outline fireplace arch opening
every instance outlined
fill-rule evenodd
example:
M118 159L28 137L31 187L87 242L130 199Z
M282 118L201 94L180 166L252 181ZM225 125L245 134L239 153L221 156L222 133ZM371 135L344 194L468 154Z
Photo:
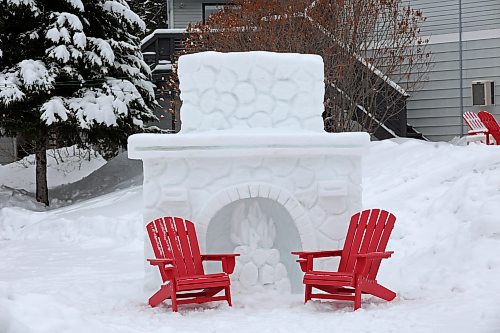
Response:
M240 253L235 271L232 277L235 291L246 292L256 292L260 290L273 289L279 292L287 292L298 293L302 291L302 275L290 252L302 248L301 238L296 224L288 210L280 203L273 199L261 197L254 197L235 200L220 209L209 222L206 235L207 253L222 253L233 252ZM213 272L217 272L217 264L210 263L206 270Z

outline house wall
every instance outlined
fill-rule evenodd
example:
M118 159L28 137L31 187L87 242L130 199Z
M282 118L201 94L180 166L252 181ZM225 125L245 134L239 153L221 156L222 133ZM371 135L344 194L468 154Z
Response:
M424 15L427 19L422 28L422 34L445 34L458 32L459 26L459 0L446 0L442 1L430 0L404 0L404 4L410 4L411 7L421 9ZM496 0L462 0L462 22L463 32L492 29L500 29L500 1Z
M216 1L188 0L173 0L174 22L174 26L171 28L180 28L178 29L186 28L189 23L194 23L202 21L202 13L203 3L209 4L214 3L220 3L225 1Z
M413 126L427 137L433 141L448 140L466 133L468 129L463 123L460 105L460 61L459 26L459 0L437 2L433 0L413 0L405 2L415 8L421 9L427 20L422 27L422 35L430 37L430 49L433 54L433 66L429 72L428 79L418 91L412 92L408 105L408 123ZM500 121L500 0L462 0L462 18L463 22L462 47L463 71L462 69L463 112L485 110L495 114ZM495 100L497 105L489 106L472 106L471 89L471 83L475 80L495 80Z

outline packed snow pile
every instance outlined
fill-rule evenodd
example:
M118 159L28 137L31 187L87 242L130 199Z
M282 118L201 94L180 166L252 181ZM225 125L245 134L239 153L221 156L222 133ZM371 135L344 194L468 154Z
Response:
M291 292L291 285L286 267L282 262L280 256L280 251L274 246L277 234L277 228L273 218L265 215L257 200L248 204L243 201L238 203L236 208L232 214L230 236L233 243L237 245L233 252L241 255L236 258L236 265L234 273L231 278L236 284L234 290L243 289L255 291L254 286L259 285L268 289L273 289L282 292Z
M444 143L429 143L412 140L374 142L363 163L363 200L365 208L381 207L392 211L398 218L388 246L395 254L381 265L378 280L399 294L392 303L365 296L362 309L353 313L351 302L326 302L314 301L304 305L301 295L277 295L270 291L248 295L234 295L232 309L221 303L181 306L178 314L171 313L169 304L153 309L146 304L150 294L143 291L144 270L140 187L134 187L47 212L36 212L19 208L3 208L0 212L0 333L65 332L189 332L248 332L263 331L284 332L325 331L408 332L498 332L500 328L498 305L500 266L500 221L498 217L498 204L500 200L500 152L498 148L475 144L459 147Z
M321 56L263 52L221 53L213 52L204 52L180 57L178 70L182 103L181 111L182 133L233 128L287 128L323 131L323 121L321 116L324 110L323 102L324 92L324 66Z

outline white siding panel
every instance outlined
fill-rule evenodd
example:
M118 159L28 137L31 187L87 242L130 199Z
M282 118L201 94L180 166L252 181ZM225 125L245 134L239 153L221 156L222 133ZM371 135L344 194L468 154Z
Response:
M202 21L202 7L204 2L199 0L173 0L174 14L174 28L186 28L189 23L194 23ZM205 1L205 3L212 3L209 1Z
M447 34L449 33L458 32L459 22L459 0L444 1L428 0L403 0L404 4L409 5L413 8L422 10L423 14L427 19L422 28L422 34L427 35ZM462 0L462 24L464 32L500 28L500 1L496 0Z

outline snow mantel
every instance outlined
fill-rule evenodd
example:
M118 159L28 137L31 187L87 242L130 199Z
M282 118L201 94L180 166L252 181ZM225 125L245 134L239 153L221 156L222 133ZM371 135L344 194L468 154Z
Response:
M333 154L340 155L360 155L366 152L366 148L369 141L369 135L365 133L321 133L309 131L292 131L276 129L244 129L240 130L222 130L199 133L192 133L180 135L165 135L145 134L135 135L130 138L128 147L130 159L179 158L194 157L199 158L259 156L284 156L297 155L302 157Z

